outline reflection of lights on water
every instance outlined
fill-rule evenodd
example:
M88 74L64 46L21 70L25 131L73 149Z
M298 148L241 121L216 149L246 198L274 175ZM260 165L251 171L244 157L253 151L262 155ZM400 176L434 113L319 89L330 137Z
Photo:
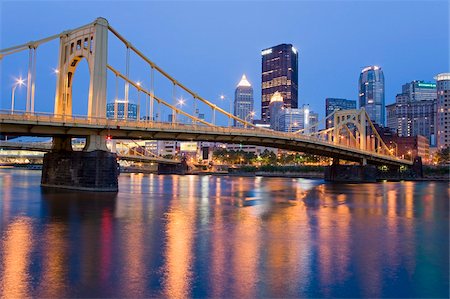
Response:
M5 236L3 240L3 270L0 276L0 297L7 298L22 298L29 297L29 288L28 283L30 279L28 271L30 254L32 247L32 229L30 219L23 217L19 217L7 227Z

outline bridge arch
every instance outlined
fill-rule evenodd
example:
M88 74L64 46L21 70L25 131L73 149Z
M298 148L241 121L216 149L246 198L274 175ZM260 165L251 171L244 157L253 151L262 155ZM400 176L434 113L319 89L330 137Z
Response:
M336 111L334 117L334 133L333 139L335 144L339 144L340 134L341 130L347 130L349 124L353 125L356 129L356 136L353 136L355 140L357 140L359 144L359 149L364 150L366 149L366 114L364 109L359 110L348 110ZM352 135L350 131L350 135Z
M90 76L89 83L88 106L87 117L106 117L106 98L107 46L108 24L107 19L99 18L92 23L74 30L68 32L64 32L60 37L58 72L55 99L55 105L54 112L55 116L72 116L72 89L74 76L78 64L83 58L87 59Z

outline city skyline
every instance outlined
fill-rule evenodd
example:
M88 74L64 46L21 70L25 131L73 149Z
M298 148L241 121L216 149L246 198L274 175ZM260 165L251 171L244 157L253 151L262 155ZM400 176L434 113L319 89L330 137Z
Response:
M235 84L243 72L254 83L256 118L260 118L260 55L262 49L281 43L291 43L299 50L299 105L308 104L323 117L323 105L327 97L357 99L358 74L365 65L379 65L384 69L386 84L386 104L393 103L399 87L406 82L417 80L432 81L436 74L448 71L448 43L442 41L448 41L448 18L445 12L449 5L444 2L381 3L375 2L355 3L341 2L325 2L335 12L331 14L321 10L324 2L317 4L310 2L291 3L281 2L281 7L297 8L301 16L290 22L292 29L280 31L272 27L263 38L253 36L263 23L253 18L244 27L242 19L235 23L225 20L227 15L237 4L242 10L241 14L252 11L265 12L271 7L266 3L178 3L176 8L186 8L186 12L194 11L201 5L204 12L213 11L217 21L207 18L200 22L182 22L188 19L177 10L181 17L180 21L165 20L164 16L176 4L153 2L141 2L144 6L155 11L154 21L162 25L156 30L145 30L151 25L143 19L141 26L133 26L130 21L134 15L139 20L143 15L135 2L126 5L130 10L119 20L116 14L124 4L119 3L112 8L107 8L95 1L87 12L70 1L65 4L40 2L38 6L48 8L48 18L44 20L39 19L40 30L27 30L38 18L30 13L34 9L28 9L20 21L13 18L11 12L37 4L23 2L2 4L1 48L5 48L24 40L34 40L55 32L77 27L82 22L90 22L101 14L116 28L130 36L130 41L181 81L205 97L226 108L219 98L222 93L228 97L232 96ZM390 27L388 32L369 23L363 31L377 41L371 46L361 47L356 37L361 30L354 27L358 14L362 14L365 9L371 9L375 15L385 17L385 28ZM13 85L12 76L26 75L27 57L20 57L21 68L12 68L8 58L2 61L2 86ZM38 77L37 84L43 86L52 78L51 69L57 62L38 49L38 57L48 63L37 64L37 68L49 73L48 78ZM189 39L194 37L191 32L197 32L201 39L210 38L207 54L196 56L197 47L189 44ZM410 31L427 39L427 43L412 47L413 41L403 40L400 44L396 39ZM44 105L45 110L51 111L53 107L46 107L38 97L54 97L54 89L49 89L37 94L37 108ZM82 91L75 94L86 95L86 84L77 73L74 88L80 87ZM10 90L3 88L1 108L9 107ZM244 28L253 34L251 40L246 40L238 33L237 28ZM229 42L231 36L237 37L240 45L231 49ZM325 21L316 28L307 27L318 17ZM137 81L146 79L145 72L137 70L135 76ZM17 90L18 106L23 98L24 88ZM110 56L120 55L124 49L111 50ZM86 66L80 65L80 73L88 74ZM330 23L336 25L336 29L329 30ZM402 25L393 27L400 20ZM348 21L342 18L349 14ZM430 28L441 28L441 30L430 30ZM78 109L74 102L74 113ZM442 47L436 47L437 40ZM216 65L213 70L208 65ZM112 81L108 81L108 86L112 86ZM383 9L387 5L391 10ZM170 27L171 33L164 27Z

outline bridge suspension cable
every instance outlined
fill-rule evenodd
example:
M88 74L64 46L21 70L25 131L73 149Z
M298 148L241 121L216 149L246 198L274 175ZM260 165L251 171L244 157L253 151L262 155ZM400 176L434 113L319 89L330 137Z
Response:
M160 98L153 94L153 98L159 103L161 103L180 114L182 114L188 117L197 122L204 124L208 126L214 126L214 125L201 119L196 117L189 114L169 103ZM152 93L141 86L138 85L110 65L107 65L108 70L109 69L113 72L119 77L126 81L138 90L150 96L151 94Z
M108 24L108 29L121 41L126 45L126 47L132 50L141 58L153 68L164 76L175 85L178 86L193 97L199 100L208 106L213 110L213 117L216 111L221 113L249 127L257 127L252 123L248 122L237 117L202 97L181 83L171 76L161 68L152 61L139 50L135 47L125 38L120 34L112 27Z

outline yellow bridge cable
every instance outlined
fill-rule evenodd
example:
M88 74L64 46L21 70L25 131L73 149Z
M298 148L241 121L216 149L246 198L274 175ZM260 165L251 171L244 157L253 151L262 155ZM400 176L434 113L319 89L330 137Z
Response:
M201 119L191 115L170 104L162 99L154 95L147 90L136 84L136 83L129 79L124 75L110 65L107 65L107 68L111 70L113 72L119 77L123 79L130 84L140 91L141 91L149 96L154 98L158 103L161 103L165 105L180 114L182 114L188 117L197 122L204 124L208 126L212 126L214 127L215 125L205 121Z
M127 40L115 30L115 29L108 25L109 30L120 40L129 48L133 51L153 68L155 69L168 79L174 84L180 87L185 91L195 98L199 100L213 109L247 126L256 127L253 123L248 122L237 117L232 114L227 112L223 109L200 96L179 82L158 66L135 47Z

